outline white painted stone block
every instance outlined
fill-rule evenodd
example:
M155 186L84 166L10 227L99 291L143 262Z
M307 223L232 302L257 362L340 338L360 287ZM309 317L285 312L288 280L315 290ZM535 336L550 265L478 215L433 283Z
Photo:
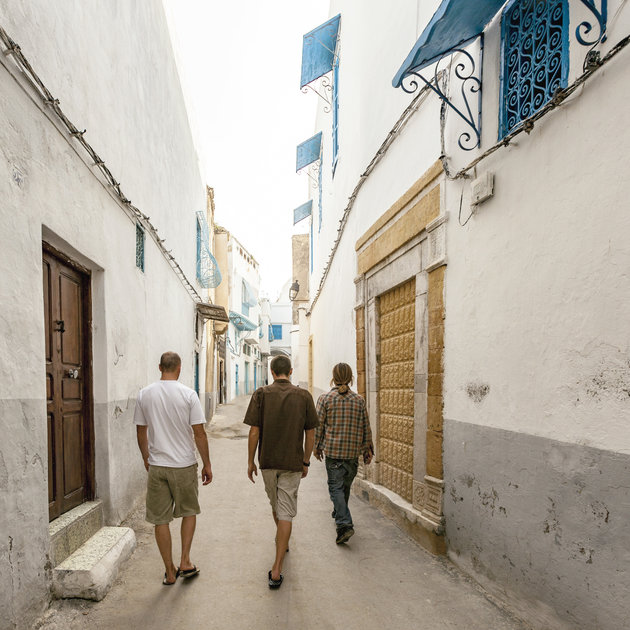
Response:
M99 601L103 599L116 578L119 568L125 560L129 558L136 545L136 538L132 529L125 527L103 527L76 551L53 570L53 592L57 598L78 598Z

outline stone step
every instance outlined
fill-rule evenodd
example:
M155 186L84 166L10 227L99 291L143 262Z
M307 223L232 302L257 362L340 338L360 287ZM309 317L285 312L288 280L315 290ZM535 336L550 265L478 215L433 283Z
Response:
M130 556L136 545L136 538L132 529L125 527L102 527L99 531L53 570L53 594L59 598L78 598L99 601L103 599L116 578L119 568Z
M99 530L103 525L103 515L102 502L100 500L86 502L60 516L49 524L51 562L53 566L59 565Z

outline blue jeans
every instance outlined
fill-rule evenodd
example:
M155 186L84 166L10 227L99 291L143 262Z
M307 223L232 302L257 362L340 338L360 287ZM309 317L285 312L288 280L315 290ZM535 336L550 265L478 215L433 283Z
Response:
M337 529L344 527L353 526L351 515L348 506L351 485L357 473L358 465L358 459L335 459L326 457L325 463L327 472L329 493L334 507L334 516Z

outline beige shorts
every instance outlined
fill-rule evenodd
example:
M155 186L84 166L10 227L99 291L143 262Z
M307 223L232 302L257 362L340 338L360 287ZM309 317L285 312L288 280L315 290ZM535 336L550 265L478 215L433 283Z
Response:
M290 523L297 513L297 495L302 473L290 471L274 469L262 469L261 473L264 481L265 489L269 498L272 509L278 520L289 521Z
M155 525L168 524L175 518L195 515L200 513L200 508L198 500L198 465L196 464L183 468L175 468L150 465L148 474L146 504L146 520Z

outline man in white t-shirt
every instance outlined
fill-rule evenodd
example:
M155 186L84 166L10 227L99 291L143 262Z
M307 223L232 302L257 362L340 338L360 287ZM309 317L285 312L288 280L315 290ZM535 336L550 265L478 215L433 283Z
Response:
M190 560L190 551L196 524L196 516L199 512L197 462L195 444L203 462L202 475L203 486L212 482L212 474L208 443L204 426L206 422L197 393L177 381L181 371L181 360L178 354L166 351L160 358L159 369L162 375L160 380L142 389L138 394L133 422L137 428L137 440L148 475L146 505L146 520L155 525L155 538L165 566L164 585L173 585L179 575L186 578L198 575L199 570ZM169 523L178 517L182 517L181 530L182 549L180 567L175 567L172 557L172 547Z

